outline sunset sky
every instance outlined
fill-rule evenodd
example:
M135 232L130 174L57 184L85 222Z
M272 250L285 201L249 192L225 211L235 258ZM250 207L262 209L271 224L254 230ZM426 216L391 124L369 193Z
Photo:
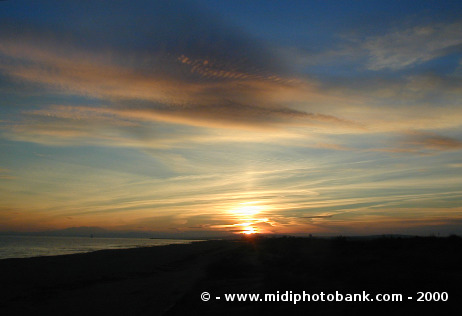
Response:
M413 234L462 234L462 1L216 1L19 1L0 1L0 231L36 231L92 225L112 230L176 233L182 236L242 232L276 233L280 234L349 235L394 233Z

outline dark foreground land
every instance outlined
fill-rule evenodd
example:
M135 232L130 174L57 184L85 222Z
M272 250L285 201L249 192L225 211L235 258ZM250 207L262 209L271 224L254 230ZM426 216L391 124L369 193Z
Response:
M136 249L99 251L94 253L24 259L0 259L0 315L238 315L263 315L267 314L302 315L357 315L366 313L372 315L459 315L462 304L462 239L458 237L440 238L431 237L417 238L382 238L367 240L300 238L257 238L234 241L207 241L190 244ZM260 293L262 299L265 293L276 294L278 290L282 300L284 293L336 293L348 294L368 292L373 299L377 293L402 294L403 302L299 302L295 305L291 302L226 302L225 293ZM418 292L448 292L447 302L417 302ZM210 301L202 302L200 294L206 291L212 295Z

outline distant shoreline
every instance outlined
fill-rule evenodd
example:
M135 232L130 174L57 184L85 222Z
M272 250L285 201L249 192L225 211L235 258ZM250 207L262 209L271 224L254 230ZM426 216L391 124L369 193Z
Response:
M28 258L48 256L66 255L80 253L86 253L95 251L111 249L115 250L120 249L124 249L161 246L171 244L175 244L190 243L199 240L193 239L160 239L138 238L102 237L76 236L78 237L64 236L39 236L5 235L0 237L0 260L11 258Z
M243 234L230 236L226 238L196 238L192 239L182 238L149 237L117 237L87 236L67 236L45 235L17 235L0 235L1 242L3 237L3 244L0 243L0 260L12 258L29 258L45 256L51 256L66 255L91 252L103 250L112 250L162 246L170 244L183 243L189 243L199 241L227 240L230 241L234 240L263 239L261 238L270 239L287 238L304 239L329 240L362 241L385 239L401 239L424 238L458 238L458 235L444 236L428 236L396 235L392 234L382 235L348 236L312 236L270 235L256 234L248 236ZM19 239L23 238L27 241L28 237L34 240L46 239L40 246L40 251L35 253L33 247L29 243L30 250L27 249L28 244L23 244L19 243L12 245L10 250L15 252L15 255L7 254L8 250L5 250L5 238ZM61 249L55 244L47 244L48 239L54 241L62 239L62 243L65 247ZM72 241L74 238L74 244L77 249L67 249L68 241ZM149 241L155 242L157 241L166 243L156 243L150 244ZM127 242L131 241L131 243L124 244L122 241ZM46 247L50 247L50 251L47 251Z

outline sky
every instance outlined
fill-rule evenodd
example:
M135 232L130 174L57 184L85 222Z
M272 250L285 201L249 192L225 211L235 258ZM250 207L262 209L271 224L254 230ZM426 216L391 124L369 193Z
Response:
M210 0L188 1L16 1L0 1L0 231L30 232L92 225L115 231L161 232L182 236L218 236L236 233L342 235L399 234L462 234L462 1L222 1Z

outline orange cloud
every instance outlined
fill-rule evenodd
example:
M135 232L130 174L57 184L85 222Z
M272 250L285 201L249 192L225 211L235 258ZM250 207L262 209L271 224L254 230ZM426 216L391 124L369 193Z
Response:
M418 153L423 154L430 153L436 151L447 151L458 150L462 149L462 141L452 138L440 135L434 133L415 131L409 131L404 133L398 141L398 145L392 148L388 148L376 149L380 151L402 153Z
M0 62L0 71L18 80L45 85L59 92L89 96L105 99L114 104L113 110L131 117L199 126L224 127L240 127L255 128L274 125L301 126L328 124L333 128L340 124L344 127L357 128L355 123L326 114L310 112L291 108L285 105L318 97L312 88L304 82L281 77L262 71L244 73L210 60L193 60L183 55L175 59L161 54L150 58L150 69L145 69L142 62L138 65L121 65L114 56L107 52L90 52L80 49L74 45L62 46L49 40L43 45L29 38L22 40L6 40L0 43L0 52L9 62ZM182 66L208 80L189 78L183 75ZM160 67L166 62L171 67Z
M457 150L462 148L462 141L448 137L430 133L417 132L413 132L408 135L405 145L414 147L418 147L426 149L435 150Z
M383 95L385 89L396 91L396 83L371 92L362 91L358 93L322 85L318 82L280 75L256 68L245 72L242 65L211 58L195 58L185 55L171 55L159 52L141 58L137 55L102 49L89 51L68 40L61 44L57 39L41 35L37 38L18 34L18 38L3 38L0 42L0 71L16 80L46 86L53 92L99 98L106 106L59 108L55 106L27 113L28 119L11 127L7 134L18 139L31 139L38 134L42 142L55 142L47 137L82 139L99 134L101 139L119 141L123 134L128 135L130 131L108 132L108 128L125 128L139 126L145 122L156 122L206 128L257 131L282 130L290 131L294 137L307 137L314 134L358 134L407 130L412 126L417 130L454 127L458 125L462 116L460 107L448 105L443 112L432 106L383 106L382 102L392 102L395 96ZM414 140L413 146L445 150L458 148L458 142L427 137L426 141ZM351 148L342 144L331 145L329 141L318 141L313 147L343 150ZM424 83L412 77L407 84L405 91L422 91ZM406 147L391 150L410 151ZM50 112L48 118L44 118L46 110ZM454 90L453 95L461 92ZM31 127L36 127L35 133Z

